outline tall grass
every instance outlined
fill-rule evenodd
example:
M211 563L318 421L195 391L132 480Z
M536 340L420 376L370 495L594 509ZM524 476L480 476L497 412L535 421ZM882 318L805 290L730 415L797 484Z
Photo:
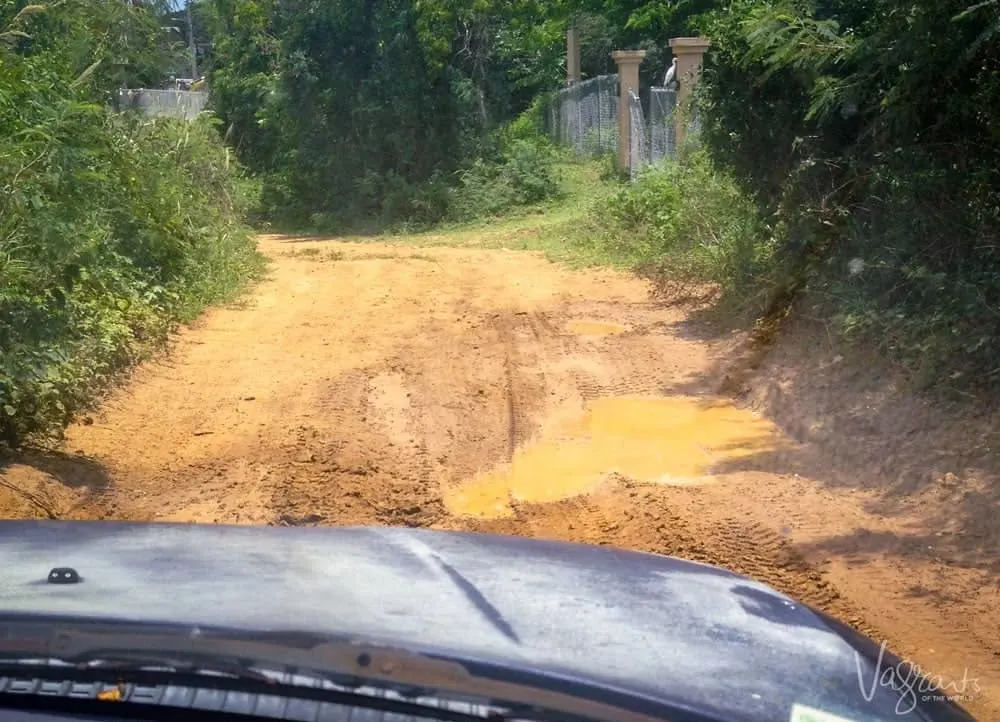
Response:
M249 229L241 220L252 200L253 186L231 162L211 122L154 121L135 116L118 116L100 107L79 103L66 95L41 103L0 106L0 125L9 130L0 139L0 178L8 190L0 195L0 441L11 446L56 435L123 370L149 353L177 321L193 319L206 305L231 298L264 267Z
M729 300L749 307L762 302L762 279L772 272L773 250L768 227L759 218L753 206L729 177L715 169L705 155L694 150L679 161L644 170L633 183L609 171L609 158L588 164L589 183L577 186L576 210L543 232L542 246L548 249L563 247L563 256L576 263L614 265L655 274L660 280L684 284L699 284L713 288Z

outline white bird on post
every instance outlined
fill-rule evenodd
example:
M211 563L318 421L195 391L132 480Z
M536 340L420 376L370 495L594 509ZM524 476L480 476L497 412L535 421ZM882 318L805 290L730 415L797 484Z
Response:
M671 87L671 85L676 84L677 65L678 59L674 57L671 64L666 73L663 84L666 87Z

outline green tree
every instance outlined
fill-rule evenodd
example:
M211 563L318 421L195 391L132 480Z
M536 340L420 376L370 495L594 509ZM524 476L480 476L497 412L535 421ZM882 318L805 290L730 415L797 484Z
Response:
M447 191L457 171L493 149L490 132L525 109L537 94L560 82L563 44L560 20L547 18L533 0L509 4L486 0L469 5L448 0L290 0L279 4L266 0L203 0L200 9L213 37L211 84L215 105L244 161L266 177L265 201L273 216L335 224L361 218L412 218L430 220L443 214Z
M59 431L119 369L136 360L147 344L162 338L172 320L189 316L205 304L226 295L255 271L257 258L248 231L239 219L246 207L215 128L202 123L165 122L112 112L107 101L120 83L160 78L159 18L150 9L110 6L101 0L74 0L46 5L4 5L0 11L0 442L15 445L31 435Z
M700 21L715 44L703 84L704 137L717 160L733 169L766 215L778 221L786 266L777 299L811 282L843 300L835 311L846 328L874 333L889 353L918 362L923 370L960 367L958 373L992 383L1000 382L1000 317L996 312L1000 297L1000 48L992 39L1000 27L1000 6L994 1L973 4L951 0L928 3L842 0L771 3L735 0ZM817 271L829 264L841 269L851 256L864 260L866 272L834 281Z

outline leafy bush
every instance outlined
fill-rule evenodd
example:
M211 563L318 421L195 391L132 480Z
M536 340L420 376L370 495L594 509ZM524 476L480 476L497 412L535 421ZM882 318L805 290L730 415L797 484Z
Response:
M774 220L782 268L772 276L772 298L790 298L796 291L808 290L848 337L870 339L928 383L936 379L996 387L1000 382L1000 152L1000 47L993 40L1000 25L996 2L974 3L819 2L809 3L738 0L698 20L713 42L700 89L704 138L715 160L728 169L757 204L763 217ZM848 273L849 264L864 271Z
M886 355L905 366L919 385L943 384L947 386L994 385L1000 381L1000 249L995 241L1000 224L1000 199L969 198L952 184L951 172L927 172L910 165L908 169L882 169L882 179L873 179L871 187L881 189L865 210L855 211L840 244L807 287L847 337L874 341Z
M369 173L358 186L359 205L337 212L311 214L309 228L317 232L336 232L348 227L354 230L375 230L387 228L407 232L448 221L459 222L496 218L520 208L537 205L562 196L561 180L556 167L561 153L540 132L530 113L502 127L484 143L480 153L463 169L449 175L438 171L422 182L412 182L395 172ZM367 215L367 221L353 220Z
M498 136L502 143L510 143L516 141L525 141L532 142L547 138L546 114L549 107L550 97L547 93L536 97L525 111L512 121L500 129Z
M541 137L509 139L496 159L478 158L467 168L459 173L459 183L451 194L450 215L456 221L496 217L515 208L533 205L558 197L561 191L560 179L556 169L557 150Z
M130 115L118 115L91 100L104 90L86 80L58 49L41 52L43 32L25 22L24 29L37 32L36 51L0 48L0 438L11 446L33 436L59 432L112 378L164 337L173 321L192 318L207 304L228 298L262 267L249 230L240 219L254 199L245 192L251 188L220 143L218 130L209 120L196 123L153 121ZM62 16L43 18L50 24Z
M676 162L645 170L634 182L619 183L612 193L597 200L589 213L588 222L580 231L604 254L633 265L650 268L675 279L688 279L716 284L733 296L745 301L756 296L760 278L770 272L773 261L773 248L767 228L760 222L754 206L732 179L715 169L704 153L696 152Z

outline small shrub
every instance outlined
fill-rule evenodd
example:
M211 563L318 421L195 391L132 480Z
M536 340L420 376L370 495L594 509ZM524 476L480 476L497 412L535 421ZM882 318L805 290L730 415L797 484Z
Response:
M695 152L676 162L645 170L634 183L623 182L609 195L596 201L589 213L585 233L607 254L633 265L651 267L672 278L715 283L732 296L746 302L757 297L761 277L769 273L773 262L773 249L766 226L761 222L753 205L730 178L716 169L704 154Z
M548 106L548 98L542 94L534 99L529 107L514 120L500 131L501 143L510 143L518 140L522 141L535 142L546 137L545 117Z
M496 160L479 158L468 168L459 173L458 184L451 193L450 207L452 219L461 221L496 217L517 208L541 203L559 197L561 190L560 179L556 169L558 151L545 140L538 138L515 138L505 143Z

